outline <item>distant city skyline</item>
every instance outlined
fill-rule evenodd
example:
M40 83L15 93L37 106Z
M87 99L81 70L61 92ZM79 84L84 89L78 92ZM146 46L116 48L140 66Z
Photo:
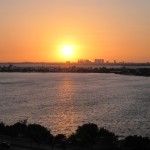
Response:
M86 59L81 58L80 59L72 60L66 59L66 60L50 61L37 61L39 60L35 61L27 61L29 60L22 61L24 60L20 61L10 61L12 60L5 61L1 61L0 59L0 63L67 63L65 62L72 63L86 62L99 63L150 63L150 59L149 61L132 61L116 60L117 59L108 60L101 58L103 59L99 58L95 58L91 59L85 58Z
M18 0L4 0L0 2L0 13L1 17L0 32L0 62L64 62L68 61L75 62L79 59L87 59L91 61L101 58L111 62L115 60L119 62L150 62L150 12L149 10L150 6L150 0L81 0L40 0L26 0L22 1Z

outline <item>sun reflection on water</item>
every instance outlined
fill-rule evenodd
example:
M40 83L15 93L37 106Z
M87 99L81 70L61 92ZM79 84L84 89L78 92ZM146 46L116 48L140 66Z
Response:
M60 82L57 93L57 98L59 105L58 105L56 110L55 123L55 130L52 131L55 133L66 133L64 134L69 135L71 131L75 131L77 126L78 126L78 122L77 120L83 115L76 113L76 110L74 102L74 95L75 89L73 87L74 81L70 78L64 77Z

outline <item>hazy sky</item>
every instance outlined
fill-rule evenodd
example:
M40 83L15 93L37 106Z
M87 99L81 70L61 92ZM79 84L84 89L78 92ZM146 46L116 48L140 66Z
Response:
M102 58L106 60L112 61L115 59L119 61L137 61L141 62L150 61L150 0L0 0L0 62L13 61L48 61L52 62L57 61L63 61L67 59L71 59L71 61L75 61L79 58L89 59ZM74 45L74 56L71 58L62 58L60 51L60 45Z

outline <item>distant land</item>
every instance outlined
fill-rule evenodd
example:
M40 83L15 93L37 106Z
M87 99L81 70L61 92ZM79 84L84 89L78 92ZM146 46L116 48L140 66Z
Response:
M88 66L86 67L93 66L91 67L96 66L150 66L150 63L148 62L110 62L98 63L89 61L81 62L73 62L68 61L64 62L0 62L0 66L3 66L11 64L17 66L25 66L29 67L36 66L40 67L51 66L83 66L85 67Z
M39 63L30 62L26 62L22 63L0 63L0 72L38 72L49 73L47 72L56 73L112 73L124 75L128 75L141 76L150 77L150 64L148 63L91 63L93 62L87 63L72 63L68 62L64 63L43 63L39 62Z

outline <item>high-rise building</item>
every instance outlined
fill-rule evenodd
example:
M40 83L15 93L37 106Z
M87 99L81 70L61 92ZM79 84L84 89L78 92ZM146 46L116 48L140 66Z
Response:
M78 59L78 63L91 63L91 61L87 59Z
M94 62L98 64L103 64L104 63L104 59L95 59Z

